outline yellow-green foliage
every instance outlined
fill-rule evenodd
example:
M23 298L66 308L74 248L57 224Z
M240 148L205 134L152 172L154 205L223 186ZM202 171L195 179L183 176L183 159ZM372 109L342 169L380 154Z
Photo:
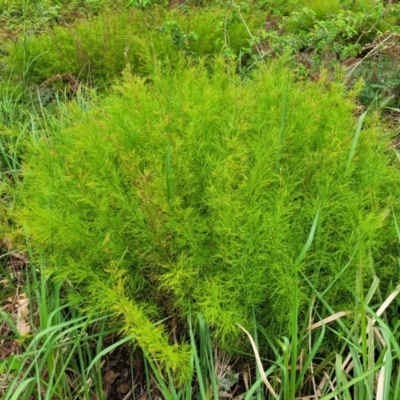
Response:
M371 278L370 260L374 260L378 277L397 279L397 266L392 262L391 246L396 237L391 216L400 185L399 171L391 163L387 141L372 119L362 131L353 158L349 158L357 122L353 100L345 95L342 86L323 75L317 82L299 82L280 64L269 65L243 82L235 73L235 65L227 66L219 60L213 64L193 66L181 60L172 68L154 61L152 75L144 78L127 74L112 95L88 111L73 108L68 117L61 115L46 127L41 138L31 139L25 159L23 184L19 187L17 217L38 249L51 258L55 275L73 284L77 301L89 308L97 307L112 314L123 331L134 334L142 347L165 365L182 372L188 353L186 346L169 345L163 326L152 327L151 322L174 315L184 322L189 313L199 311L210 325L220 345L231 346L238 334L236 323L248 325L254 308L258 321L272 334L287 334L292 310L293 264L308 237L313 219L319 209L318 225L312 246L300 269L318 289L323 290L337 277L337 283L324 295L335 310L347 309L354 304L356 273L362 269L366 285ZM310 291L305 283L300 283L300 311L310 303Z
M16 73L25 74L27 78L40 83L57 74L71 73L84 82L106 82L119 75L128 63L134 72L144 72L143 52L147 52L148 43L151 43L151 52L161 59L168 59L173 63L180 51L190 55L198 56L212 54L228 47L234 53L238 54L241 47L246 45L250 37L246 27L235 10L218 7L200 9L193 8L189 13L179 9L171 9L155 8L150 11L133 10L128 11L104 13L98 17L91 20L79 20L70 26L57 26L39 36L30 38L10 47L9 67ZM247 15L246 20L251 31L256 31L263 23L263 17L259 15Z

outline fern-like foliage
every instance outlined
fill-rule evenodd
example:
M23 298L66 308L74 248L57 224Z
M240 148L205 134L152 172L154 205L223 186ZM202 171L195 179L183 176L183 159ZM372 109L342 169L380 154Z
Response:
M35 244L52 259L55 275L72 283L80 304L112 313L124 332L134 334L140 346L183 379L189 352L185 345L170 344L165 327L151 323L174 315L182 322L190 312L201 311L221 346L229 347L236 343L239 333L235 323L248 325L254 309L258 320L273 334L287 334L292 310L295 260L307 239L315 213L319 210L318 224L312 246L299 268L338 310L353 307L357 273L362 270L366 285L372 276L370 259L374 259L377 274L387 282L396 276L397 266L393 263L395 231L389 215L395 210L400 184L400 176L388 151L388 142L373 117L366 120L350 164L349 156L357 121L353 99L345 94L342 86L323 75L315 82L298 82L282 64L275 63L254 73L251 79L241 80L235 72L236 65L227 66L222 60L195 65L181 60L174 67L154 62L152 75L145 79L127 74L111 95L89 111L80 109L78 104L47 125L46 135L29 142L16 214ZM300 317L310 300L307 285L299 282ZM327 291L328 286L337 275L338 282Z
M214 7L193 9L190 13L177 9L156 8L150 12L138 10L131 12L124 7L122 11L111 10L91 19L79 19L69 26L56 26L44 35L28 37L25 41L8 46L9 57L7 59L8 66L15 74L22 75L34 82L42 84L58 74L73 74L82 82L98 84L109 84L112 79L120 76L122 71L129 65L133 72L145 74L147 66L144 53L150 50L160 58L174 61L180 52L193 56L208 56L227 48L238 57L242 48L247 46L251 36L235 11L222 6L215 5ZM246 19L250 31L255 32L263 26L265 15L258 13L249 13ZM30 60L29 67L25 60Z

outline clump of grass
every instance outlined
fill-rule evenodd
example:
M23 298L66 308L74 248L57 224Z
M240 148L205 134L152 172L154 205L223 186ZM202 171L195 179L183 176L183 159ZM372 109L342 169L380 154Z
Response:
M293 287L298 286L298 319L306 312L311 290L301 276L305 276L317 290L323 291L329 303L340 309L353 308L359 268L363 265L365 286L372 281L371 256L384 287L397 276L397 267L393 259L396 234L393 222L386 218L396 206L400 176L388 150L388 141L371 115L357 125L353 97L344 94L344 87L323 74L317 82L298 82L282 63L274 63L253 73L251 79L242 80L235 74L236 64L228 65L219 60L194 66L182 59L172 67L153 59L152 74L146 79L127 74L114 93L89 111L71 105L68 113L49 120L41 137L37 136L30 141L24 167L24 181L18 189L16 218L25 228L36 248L50 258L54 275L74 284L74 299L87 310L99 309L112 314L122 331L133 336L149 355L168 367L182 382L188 375L189 346L170 343L164 326L151 323L175 315L182 325L191 311L201 312L219 346L230 350L240 334L236 324L251 326L254 310L257 321L272 335L288 333L293 325ZM319 216L312 243L304 259L297 260L317 211Z
M0 313L2 328L6 323L10 329L8 335L2 337L4 349L12 346L15 350L0 362L0 395L3 400L36 399L67 398L71 399L88 398L95 394L98 399L105 399L101 369L101 358L123 342L127 342L130 338L125 338L103 349L103 342L106 336L116 333L116 328L106 328L107 315L81 315L73 309L63 297L63 290L60 283L54 281L45 274L45 261L36 257L38 261L19 273L25 289L15 289L16 297L26 299L23 323L22 327L19 314L15 319L5 308ZM11 279L8 279L8 292L11 288ZM31 249L28 253L32 259ZM2 275L3 283L6 277Z
M310 397L326 400L342 396L353 399L376 398L397 398L400 392L400 380L397 372L400 349L398 344L399 328L398 318L392 319L389 315L397 308L392 305L400 292L400 286L391 289L384 298L379 288L379 279L375 276L370 288L366 292L361 287L359 293L353 293L357 311L349 310L336 311L326 300L324 292L319 292L304 274L303 276L313 290L308 314L302 324L294 326L291 337L284 337L273 341L266 330L261 327L255 329L254 337L242 327L248 336L253 348L260 376L247 393L245 398L249 399L265 383L265 390L262 390L267 398L281 398ZM273 355L267 354L273 361L265 371L260 354L264 355L265 349L259 351L257 331L266 339ZM338 346L323 357L326 341L331 340L332 336L338 338ZM297 308L298 304L294 302L292 307ZM333 286L336 278L331 282Z

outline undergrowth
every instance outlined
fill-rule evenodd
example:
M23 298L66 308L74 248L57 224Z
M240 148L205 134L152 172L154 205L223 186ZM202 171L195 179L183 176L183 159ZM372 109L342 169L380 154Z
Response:
M250 39L249 33L234 8L211 7L203 9L172 9L154 8L150 11L146 10L139 10L102 13L98 18L79 20L67 27L59 26L39 36L30 38L9 47L8 67L16 74L23 74L29 59L27 73L31 82L40 83L42 87L49 86L49 79L60 74L71 74L82 83L94 83L98 85L110 82L114 77L118 77L127 65L135 72L147 73L143 69L146 65L143 55L151 42L151 52L161 60L168 60L173 64L178 58L178 52L193 56L205 56L224 50L231 54L238 55L240 50ZM262 26L262 16L258 14L254 16L249 15L248 23L252 31Z

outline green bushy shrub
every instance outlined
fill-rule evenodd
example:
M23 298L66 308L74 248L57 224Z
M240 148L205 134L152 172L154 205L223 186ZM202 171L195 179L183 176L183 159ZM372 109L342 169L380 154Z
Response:
M151 12L138 10L106 13L90 20L79 20L70 26L57 26L42 35L30 38L10 48L9 66L15 73L22 74L26 72L27 79L40 83L57 74L73 74L84 82L105 83L119 75L128 63L134 72L143 72L143 55L150 42L152 52L162 59L169 59L173 63L179 51L196 56L203 56L215 53L228 46L232 52L238 54L241 47L245 45L250 37L246 27L234 10L217 7L201 9L193 9L188 13L180 9L166 10L162 8L154 8ZM263 24L262 16L253 15L248 18L249 29L254 30ZM27 59L30 65L26 69Z
M319 212L318 226L312 245L300 269L317 288L325 291L326 299L339 310L353 307L357 275L361 270L366 284L370 283L372 275L371 259L378 275L384 282L398 277L392 246L396 238L391 212L397 201L400 176L388 152L388 141L373 118L361 132L355 151L351 152L356 124L354 100L345 94L342 86L323 75L317 82L297 82L292 73L279 64L271 64L243 82L235 73L235 67L218 60L213 64L192 66L183 60L171 68L154 61L152 75L145 79L127 74L111 96L89 110L83 110L77 106L48 123L42 137L29 142L24 167L24 183L19 186L16 217L25 228L35 246L51 260L55 276L73 284L75 299L82 305L112 313L124 332L134 334L139 344L156 359L183 375L189 349L184 345L169 345L164 325L153 326L152 321L174 316L183 324L188 313L200 311L210 325L220 346L229 347L238 337L237 322L249 327L254 309L258 321L272 334L287 334L292 310L295 260L307 239L314 216ZM299 282L300 310L304 311L310 300L307 283ZM326 289L336 276L334 288Z

